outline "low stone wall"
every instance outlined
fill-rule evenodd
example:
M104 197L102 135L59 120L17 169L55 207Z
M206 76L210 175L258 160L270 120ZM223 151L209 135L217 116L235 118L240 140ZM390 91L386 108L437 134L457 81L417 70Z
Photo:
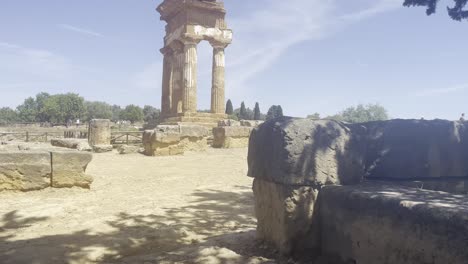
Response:
M88 143L86 139L52 139L51 141L51 145L57 147L65 148L74 149L81 151L92 151L92 149Z
M83 152L73 151L20 151L14 152L10 151L0 152L0 191L30 191L43 189L49 187L59 188L66 187L76 187L89 188L92 182L92 177L85 174L86 168L92 158L92 154Z
M402 186L412 186L427 189L435 189L457 193L465 191L464 186L468 173L468 132L464 125L456 122L442 121L397 120L359 124L348 124L327 120L318 120L296 119L285 117L267 122L252 131L249 148L249 168L248 175L255 178L253 188L255 199L255 209L258 221L257 232L259 238L275 245L283 254L310 255L319 254L322 250L323 233L320 232L321 190L328 185L356 185L366 181L388 181ZM377 262L372 263L400 263L398 262Z
M162 156L181 155L188 151L204 151L208 148L207 139L211 134L208 128L204 126L183 124L179 125L165 125L159 126L154 130L148 130L144 132L143 137L144 154L148 156Z
M249 139L251 132L254 129L250 127L234 126L226 126L222 127L213 128L213 148L243 148L248 147L249 143Z
M319 196L321 242L322 254L343 263L376 264L396 263L401 264L424 264L428 263L441 264L449 263L454 264L465 264L468 260L468 205L468 197L460 195L416 189L398 186L373 183L355 186L327 186L322 189Z

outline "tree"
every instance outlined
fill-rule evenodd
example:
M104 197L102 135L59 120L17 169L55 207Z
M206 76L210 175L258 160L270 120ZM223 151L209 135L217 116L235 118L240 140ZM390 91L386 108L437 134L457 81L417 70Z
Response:
M279 106L278 104L277 108L276 117L281 117L285 116L283 114L283 110L280 104Z
M144 119L145 122L150 123L157 123L159 120L160 114L160 110L152 106L146 105L145 105L143 109Z
M256 102L254 110L254 115L253 119L256 120L261 120L261 113L260 109L259 104L260 103Z
M454 5L451 9L451 7L447 7L448 13L451 18L457 21L460 21L468 18L468 10L464 10L465 7L468 2L467 0L452 0L454 1ZM437 8L438 2L440 0L405 0L403 4L403 5L408 7L415 6L420 6L427 7L426 13L427 15L431 15L435 13Z
M50 96L45 99L42 114L45 115L41 118L47 119L44 121L48 121L54 123L65 123L70 120L74 120L81 119L86 116L86 108L84 102L84 98L77 94L71 93L65 94L59 94ZM44 120L41 120L42 123Z
M284 116L283 115L283 111L281 106L279 105L274 105L269 108L269 109L266 116L266 120L269 120Z
M5 108L0 108L0 124L9 124L14 123L19 121L18 115L16 111L8 107L3 107Z
M229 98L226 104L226 111L225 111L227 115L233 115L234 112L233 105L230 99Z
M113 114L112 110L112 106L104 102L100 102L96 101L97 102L91 102L87 101L85 102L86 110L86 118L88 121L94 119L112 119Z
M24 103L18 106L17 109L18 115L20 120L24 122L34 122L37 120L38 112L38 107L36 101L33 97L28 97L30 98L25 99Z
M144 117L144 114L142 108L138 106L132 104L130 105L129 105L121 112L120 117L121 119L130 121L132 124L139 121L143 121Z
M38 94L37 93L35 100L37 106L37 110L36 121L39 122L45 122L49 121L50 118L45 111L45 106L46 102L51 96L50 94L43 92Z
M308 115L307 118L310 119L316 119L314 120L319 119L321 118L319 113L315 113L311 115Z
M367 122L384 120L388 120L389 118L387 110L383 107L377 104L372 104L364 105L360 104L355 107L350 107L344 110L338 114L327 118L351 123L360 123Z
M239 119L248 119L247 112L245 105L244 101L243 103L242 101L239 113Z
M118 105L113 105L112 108L112 121L119 121L121 118L120 117L122 110L120 106Z

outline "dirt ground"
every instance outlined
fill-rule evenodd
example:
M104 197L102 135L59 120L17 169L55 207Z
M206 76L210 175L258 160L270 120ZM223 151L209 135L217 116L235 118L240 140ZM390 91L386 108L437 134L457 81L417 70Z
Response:
M252 180L247 177L247 149L219 150L211 149L203 153L191 153L178 157L146 157L140 154L120 155L116 153L95 154L87 172L95 177L91 190L74 189L54 189L25 193L0 193L0 264L107 263L227 263L276 263L276 253L255 241L255 221L253 209Z

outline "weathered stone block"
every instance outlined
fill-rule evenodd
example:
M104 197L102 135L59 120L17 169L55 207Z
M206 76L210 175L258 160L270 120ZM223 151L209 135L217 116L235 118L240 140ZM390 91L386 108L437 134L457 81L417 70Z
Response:
M179 124L181 125L169 125L159 126L154 130L145 131L143 136L144 154L150 156L162 156L179 155L184 154L185 151L202 151L207 149L207 139L210 134L208 128L203 126Z
M221 127L213 128L213 147L218 148L241 148L248 147L250 134L253 128L249 127L243 127L237 126L231 127L227 126L225 127Z
M92 148L95 153L102 153L109 152L113 151L113 146L111 145L94 145Z
M255 200L255 212L257 219L257 237L264 241L268 241L278 248L281 253L286 254L301 254L303 250L309 254L318 255L320 247L318 224L314 220L318 220L317 213L319 209L314 209L318 194L318 190L312 187L306 186L291 186L269 182L261 179L255 179L253 185L253 189Z
M118 150L119 154L130 154L137 153L139 152L141 148L139 146L129 145L122 145L118 147Z
M51 157L49 152L0 152L0 191L12 190L21 191L28 191L44 189L50 186L51 168Z
M249 168L248 172L249 176L277 183L289 185L300 185L319 186L327 184L355 184L360 182L364 175L364 157L365 147L348 126L339 122L323 120L316 121L307 119L297 119L284 117L269 121L252 131L249 147L248 162Z
M88 165L92 159L92 154L84 152L63 152L53 151L52 154L52 187L56 188L71 187L75 187L89 188L93 180L91 176L85 174L86 169Z
M423 190L392 185L365 184L357 186L326 186L321 190L319 195L322 251L326 255L337 256L347 263L378 264L424 264L428 263L441 264L449 263L454 264L466 264L468 259L468 253L466 249L468 245L468 196Z
M392 120L383 122L374 122L362 124L366 129L365 133L366 157L366 176L372 178L381 178L379 177L402 179L408 178L449 177L463 177L468 176L468 128L463 123L440 120L429 121L423 120Z
M93 146L100 145L110 145L111 143L111 125L110 120L104 119L94 119L89 122L89 128L88 139L90 146L95 147Z

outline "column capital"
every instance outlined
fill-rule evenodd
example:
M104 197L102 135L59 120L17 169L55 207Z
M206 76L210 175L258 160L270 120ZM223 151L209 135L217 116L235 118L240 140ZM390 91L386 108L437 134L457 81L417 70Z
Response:
M220 50L224 50L229 44L216 41L210 41L210 45L214 48L212 49Z
M162 54L166 56L167 55L171 55L175 52L174 51L170 46L166 46L162 48L161 47L160 51Z

